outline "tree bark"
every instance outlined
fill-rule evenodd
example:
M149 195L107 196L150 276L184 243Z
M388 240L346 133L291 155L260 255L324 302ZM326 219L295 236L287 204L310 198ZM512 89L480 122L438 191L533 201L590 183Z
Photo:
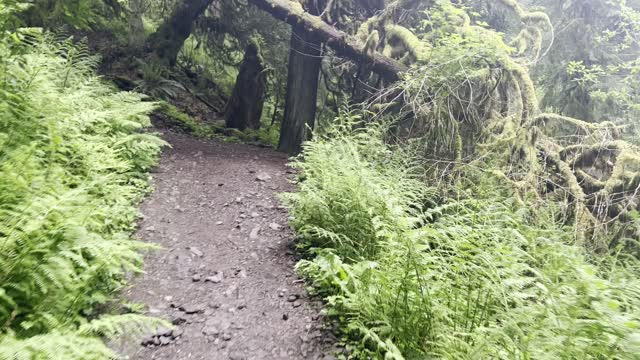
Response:
M324 42L335 51L338 56L349 58L359 63L363 63L370 64L372 70L380 75L389 81L395 81L399 79L399 74L408 70L406 66L395 60L377 53L369 54L363 51L363 44L359 44L357 40L345 33L324 22L321 18L308 13L303 10L299 3L289 0L249 0L249 2L261 9L269 13L276 18L290 24L301 33L308 34L313 34L320 42Z
M185 0L178 5L172 14L158 29L155 33L150 36L147 42L147 49L158 57L161 61L170 66L174 66L177 60L177 56L183 45L185 40L189 37L193 28L193 23L199 16L203 14L207 7L211 4L213 0Z
M282 122L278 150L293 155L300 152L302 142L310 138L310 129L314 128L319 74L321 63L321 43L314 34L306 32L301 28L293 27L292 32L289 56L287 86L284 117Z
M238 74L232 95L227 105L225 116L226 127L243 130L247 128L258 130L260 126L260 122L265 98L266 82L266 70L259 52L259 48L256 44L252 43L246 47L244 58Z
M135 50L133 51L141 52L142 47L144 44L144 26L143 22L142 17L144 10L144 4L143 0L130 0L130 11L128 15L129 29L129 38L128 40L130 49Z

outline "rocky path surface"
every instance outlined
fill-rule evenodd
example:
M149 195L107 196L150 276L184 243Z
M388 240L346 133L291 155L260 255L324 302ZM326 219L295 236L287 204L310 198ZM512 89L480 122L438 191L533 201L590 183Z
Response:
M286 225L288 216L277 200L277 193L292 189L287 179L292 176L285 156L268 149L245 145L199 140L183 135L167 132L164 137L173 146L164 152L160 165L153 175L155 190L142 207L144 218L137 236L145 241L163 246L163 250L151 252L146 258L144 275L140 276L125 295L133 302L144 304L149 314L167 319L177 326L175 330L159 329L125 351L130 359L331 359L325 352L334 340L323 331L318 306L309 299L301 282L293 272L292 234Z

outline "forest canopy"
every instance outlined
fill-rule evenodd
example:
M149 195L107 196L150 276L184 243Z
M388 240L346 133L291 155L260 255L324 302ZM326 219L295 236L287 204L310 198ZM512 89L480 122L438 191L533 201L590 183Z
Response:
M163 142L143 129L154 123L201 138L228 138L271 146L289 155L298 171L297 192L281 195L288 207L301 259L296 268L315 295L321 297L341 339L341 358L372 359L472 358L531 359L583 358L634 359L640 354L640 4L635 0L235 0L2 0L0 7L0 351L0 359L42 358L53 349L61 349L67 359L107 359L117 356L103 341L159 324L158 320L119 309L114 304L129 275L141 271L143 244L130 239L139 203ZM87 219L78 206L97 208Z

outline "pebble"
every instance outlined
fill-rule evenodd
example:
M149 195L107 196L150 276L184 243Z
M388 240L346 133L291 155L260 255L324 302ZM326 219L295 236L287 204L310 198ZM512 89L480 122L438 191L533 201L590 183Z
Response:
M303 304L299 301L294 301L292 305L293 305L294 308L300 307Z
M158 338L161 346L167 345L171 342L171 338L170 337L162 336Z
M295 294L293 294L291 295L287 298L288 303L289 302L295 302L297 299L298 301L299 295Z
M222 282L224 277L223 272L216 272L216 274L205 278L205 282L218 283Z
M271 180L271 176L269 174L262 172L256 176L256 181L265 182L269 180Z
M252 229L250 235L250 239L255 240L257 240L259 238L259 234L261 229L259 226Z
M270 223L269 226L272 230L277 231L281 229L282 227L282 226L276 223Z
M196 247L190 247L189 250L195 255L199 257L202 257L204 255L203 252Z
M193 274L192 281L195 282L199 282L201 279L201 275L199 274L195 274L194 276Z

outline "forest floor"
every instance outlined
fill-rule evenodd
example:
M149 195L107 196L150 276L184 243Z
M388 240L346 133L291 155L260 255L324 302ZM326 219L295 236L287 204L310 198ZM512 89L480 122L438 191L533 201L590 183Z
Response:
M293 171L287 167L287 157L270 149L242 144L232 144L214 140L202 140L164 130L163 138L172 145L164 151L159 165L153 174L154 191L142 205L143 218L137 236L144 241L160 245L164 249L150 252L145 261L145 273L137 278L125 295L131 302L145 304L148 314L166 319L176 325L175 330L159 329L142 340L124 347L124 352L131 359L334 359L329 354L335 339L325 328L319 311L320 305L308 296L301 281L292 270L296 260L293 249L293 235L287 225L288 215L277 199L277 193L292 190Z

